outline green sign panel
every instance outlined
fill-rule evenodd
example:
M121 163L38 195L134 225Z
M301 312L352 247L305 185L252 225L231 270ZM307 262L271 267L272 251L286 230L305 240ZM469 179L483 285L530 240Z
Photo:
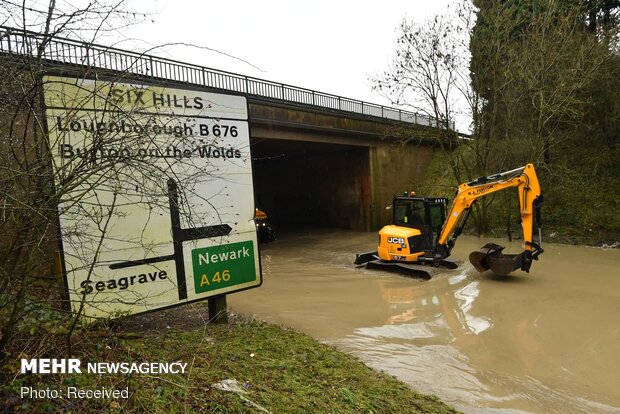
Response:
M256 278L256 273L253 241L247 241L196 249L192 250L192 256L195 290L197 294L254 281Z

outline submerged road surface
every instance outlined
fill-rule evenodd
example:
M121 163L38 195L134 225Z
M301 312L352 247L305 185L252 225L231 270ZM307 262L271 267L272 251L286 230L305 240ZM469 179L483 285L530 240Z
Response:
M620 250L545 244L545 253L532 266L530 274L519 271L507 277L497 277L488 272L479 274L466 260L470 252L489 241L508 246L507 252L520 252L520 243L460 236L452 256L466 261L460 269L445 271L428 281L377 271L355 269L352 264L355 252L373 250L378 238L376 234L330 230L310 230L292 234L283 234L277 242L261 246L264 283L263 287L229 296L230 311L250 315L297 329L358 356L369 365L394 375L422 392L436 394L446 402L467 413L620 413Z

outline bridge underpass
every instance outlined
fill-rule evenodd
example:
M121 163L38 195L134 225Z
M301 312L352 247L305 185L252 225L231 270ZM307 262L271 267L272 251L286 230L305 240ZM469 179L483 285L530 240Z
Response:
M365 229L370 227L370 207L371 201L369 151L368 147L338 144L253 138L252 148L254 181L257 206L267 212L271 221L278 226L311 226L356 229Z

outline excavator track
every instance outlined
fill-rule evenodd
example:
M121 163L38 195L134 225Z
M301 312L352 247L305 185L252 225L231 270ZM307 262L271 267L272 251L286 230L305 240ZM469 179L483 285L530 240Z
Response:
M456 269L463 262L456 259L444 259L439 263L439 267L435 267L428 264L419 264L407 262L389 261L381 260L376 252L370 252L357 254L354 264L358 267L364 267L372 269L387 270L393 270L404 275L429 279L442 272L443 269Z

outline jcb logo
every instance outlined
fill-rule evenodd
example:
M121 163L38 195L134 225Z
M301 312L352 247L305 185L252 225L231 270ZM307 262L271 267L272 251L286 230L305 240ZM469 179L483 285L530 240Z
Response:
M404 238L393 237L389 237L387 240L388 243L400 244L404 244Z

